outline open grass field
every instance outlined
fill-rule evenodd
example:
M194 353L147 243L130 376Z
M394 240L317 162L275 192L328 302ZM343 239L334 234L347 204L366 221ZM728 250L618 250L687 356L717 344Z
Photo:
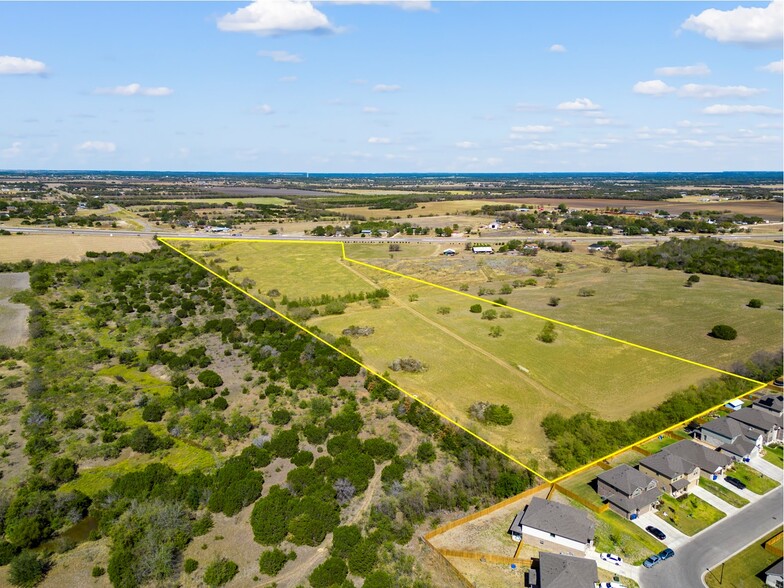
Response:
M737 508L741 508L749 503L747 499L726 488L726 487L712 480L701 476L699 480L699 486L710 492L725 502Z
M347 256L437 284L456 289L467 287L468 293L476 295L483 289L495 293L484 296L491 300L501 295L511 306L723 369L729 368L761 349L776 351L781 348L781 333L784 328L781 306L782 287L715 276L701 276L701 280L691 288L683 287L687 277L683 272L647 267L624 268L620 262L585 253L566 253L541 252L535 258L503 253L481 257L464 251L453 257L438 256L420 245L402 244L392 260L385 245L346 245ZM710 329L720 323L732 325L738 332L738 338L730 343L707 336ZM510 295L500 294L501 289L515 280L531 279L537 280L537 286L515 288ZM753 310L746 305L751 298L763 299L763 308ZM594 290L594 296L584 297L577 295L582 287ZM557 307L549 306L552 297L560 298ZM419 257L410 254L411 248L424 253ZM534 277L538 270L545 272L542 277Z
M757 494L764 494L777 487L779 483L772 479L764 475L748 465L741 462L735 462L732 466L728 474L742 481L746 486L748 490Z
M171 395L173 390L170 385L146 372L141 372L135 368L119 364L99 370L98 375L104 376L121 383L129 385L136 391L148 394L154 394L164 397Z
M547 443L538 423L550 411L568 415L585 410L607 418L623 418L659 403L673 392L717 375L710 370L564 326L556 327L557 341L547 344L536 339L548 321L481 302L482 311L494 311L496 318L468 311L475 301L459 293L447 291L341 259L339 245L324 244L191 241L173 241L176 246L186 245L188 255L224 270L237 265L228 277L236 284L252 279L251 293L263 296L273 288L290 299L387 289L391 296L376 307L365 301L350 304L342 314L318 315L305 323L337 338L350 326L370 326L375 330L371 336L355 338L352 342L362 355L363 363L378 373L388 372L401 388L512 456L536 469L548 470ZM469 409L477 400L509 405L516 419L512 426L487 426L468 417ZM425 369L416 373L390 370L394 360L410 357L424 363Z
M725 587L740 588L765 588L763 572L780 558L764 549L764 543L772 537L781 532L781 527L761 540L757 541L715 568L705 575L704 580L709 588L721 588Z
M222 204L229 202L236 205L240 204L279 205L285 205L290 202L285 199L277 197L272 197L254 196L241 198L234 196L225 196L227 197L207 198L166 199L155 200L156 203L167 204L178 204L182 203L193 204Z
M661 498L662 503L656 513L660 517L688 536L692 536L725 517L724 513L695 495L688 495L677 499L665 494Z
M149 251L158 246L151 238L120 235L92 235L88 236L52 234L37 234L35 235L13 235L0 238L0 262L18 262L26 259L57 262L63 259L80 260L87 251L119 251L128 253Z

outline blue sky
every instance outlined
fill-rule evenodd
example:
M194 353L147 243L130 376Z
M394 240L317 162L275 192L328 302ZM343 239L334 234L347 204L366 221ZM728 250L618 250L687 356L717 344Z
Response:
M256 2L0 3L0 20L5 26L0 42L0 169L80 169L357 172L419 171L470 172L781 170L782 166L782 3L688 2L311 2L295 0L260 0Z

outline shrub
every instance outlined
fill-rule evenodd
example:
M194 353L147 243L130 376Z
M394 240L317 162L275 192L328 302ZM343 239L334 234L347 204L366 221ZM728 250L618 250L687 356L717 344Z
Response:
M559 305L560 299L561 298L557 297L553 296L552 298L551 296L548 302L548 305L552 307L556 307Z
M692 284L700 282L700 276L696 275L690 275L686 282Z
M36 585L42 581L46 574L49 566L47 561L43 558L39 559L33 552L25 551L15 558L10 565L8 577L10 583L15 586L22 588L30 588Z
M145 425L137 428L132 432L128 438L128 445L135 451L142 453L151 453L167 444L164 441L160 439Z
M77 471L77 464L71 459L63 457L63 458L56 458L49 468L49 477L58 485L72 480L76 477Z
M368 539L364 539L356 546L349 557L348 564L350 571L354 574L363 577L370 573L375 566L378 560L378 547L376 543Z
M184 563L184 569L185 573L190 574L195 571L198 567L198 561L191 558L187 558Z
M215 372L211 370L203 370L198 376L198 381L202 383L205 387L212 388L216 388L221 386L224 382L220 375Z
M469 309L471 313L475 313L477 314L482 312L482 308L480 304L473 304L475 305L471 305Z
M260 572L270 576L276 576L284 567L288 560L287 554L278 548L274 548L273 550L263 552L259 559L259 568Z
M498 314L494 309L488 309L483 312L481 316L482 320L494 320L497 318Z
M203 579L205 583L212 588L224 585L232 579L237 574L239 569L236 563L225 558L219 558L210 564L205 571Z
M214 399L212 403L213 407L217 410L223 411L228 408L228 402L223 396L219 396Z
M496 325L491 327L489 332L489 336L496 338L500 337L502 335L503 331L502 327Z
M4 566L11 562L15 556L19 553L20 549L7 541L0 539L0 566Z
M350 525L346 526L339 526L334 529L333 534L333 541L331 549L331 555L344 559L348 558L361 540L361 533L359 529L356 525Z
M538 340L545 343L552 343L557 339L557 334L555 331L555 324L548 321L540 333L537 337Z
M343 314L347 306L346 304L340 301L336 300L330 302L325 305L324 309L323 314L328 315L336 315Z
M309 582L313 588L328 588L332 586L338 586L345 580L348 573L348 569L345 563L340 559L336 557L330 557L313 571L309 577Z
M433 462L436 458L436 454L435 449L432 443L426 441L420 444L417 449L417 459L424 463L429 463Z
M437 309L437 313L441 315L446 315L450 314L451 311L450 307L444 306L442 306Z
M714 326L711 331L711 335L715 338L723 340L734 340L737 336L737 331L732 327L728 325L719 324Z
M391 363L389 367L394 371L402 371L412 373L420 373L426 371L427 367L425 364L413 358L398 358Z
M511 424L514 418L511 411L507 405L497 405L482 401L478 401L471 405L468 412L470 417L482 423L496 424L505 426Z
M291 419L291 414L288 410L284 409L277 409L272 412L270 418L270 423L274 425L285 425L289 423Z
M583 297L590 297L594 296L596 292L594 289L588 288L583 287L578 290L578 296Z
M153 401L144 406L142 413L142 419L147 422L160 422L165 414L165 410L157 401Z
M106 571L103 567L99 566L95 566L92 568L91 575L95 578L100 577L104 575Z
M764 305L761 299L754 298L749 301L748 306L748 307L756 309L760 308Z

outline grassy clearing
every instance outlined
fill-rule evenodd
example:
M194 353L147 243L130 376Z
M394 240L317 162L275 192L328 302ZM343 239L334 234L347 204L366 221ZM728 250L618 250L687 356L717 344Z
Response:
M157 454L145 455L135 454L131 457L121 460L114 464L106 466L101 466L80 470L76 479L61 486L60 491L80 490L89 496L93 496L102 490L107 490L112 484L115 479L132 471L139 470L152 463L162 463L171 467L179 473L200 470L207 470L215 466L215 457L208 451L185 443L179 440L175 440L175 445L161 456Z
M405 210L375 209L367 207L349 207L332 209L332 211L341 214L359 215L368 219L389 218L402 218L467 213L475 210L479 210L486 205L500 204L490 200L455 200L418 203L416 208Z
M701 281L692 288L684 288L686 274L657 268L624 268L619 262L584 253L562 253L541 252L535 257L500 254L487 257L461 253L451 258L438 257L379 260L389 269L457 289L462 284L466 284L470 293L477 294L480 288L499 290L505 283L534 277L533 272L540 268L545 272L535 287L518 288L505 297L512 306L717 367L730 367L740 359L748 357L760 349L777 350L781 346L782 313L778 310L782 295L782 287L713 276L701 276ZM738 338L731 342L716 340L707 335L714 324L732 324L739 332ZM746 306L751 297L763 300L763 308L751 309ZM577 294L581 287L595 290L595 296L581 298ZM561 298L557 307L547 305L551 297ZM549 274L556 280L551 287L544 287L550 279ZM556 267L556 262L563 265L563 273Z
M179 204L183 203L192 204L221 204L230 203L236 205L246 204L259 205L286 205L290 201L277 197L251 197L243 198L233 197L209 198L164 199L153 201L160 204Z
M780 468L784 467L784 448L780 445L773 445L765 448L765 452L763 458L770 463Z
M703 530L726 516L725 514L695 495L690 495L677 499L665 494L661 498L662 503L656 514L663 519L685 534L691 536Z
M741 496L714 481L701 476L699 482L699 486L710 492L725 502L737 508L741 508L749 503L747 499Z
M766 584L761 578L763 572L780 558L765 550L763 543L781 531L780 527L761 540L756 542L718 566L705 575L704 579L709 588L720 588L729 586L740 588L763 588Z
M594 481L598 475L604 471L602 467L594 466L576 474L558 483L561 487L574 493L588 502L597 506L601 506L603 502L595 489Z
M133 367L122 365L117 365L104 368L98 371L98 375L112 378L118 382L129 385L135 390L150 394L156 394L164 397L170 395L173 390L171 386L162 380L148 373L142 372Z
M87 251L117 251L129 253L150 251L157 246L151 238L120 235L111 236L101 234L88 236L52 234L40 234L36 235L15 235L3 237L0 243L0 262L16 262L28 259L34 261L38 260L55 262L65 259L76 261L81 259Z
M547 466L546 440L538 425L547 412L558 411L566 415L588 410L607 418L623 418L661 402L672 392L716 375L705 369L566 327L557 327L557 340L549 345L536 339L547 321L508 310L508 318L484 319L468 310L476 301L456 292L451 292L350 262L340 261L340 248L336 245L242 242L185 242L188 253L224 269L239 265L229 276L236 283L253 280L252 293L264 295L273 288L290 298L363 292L384 287L392 294L378 309L366 302L350 304L343 314L316 317L307 323L337 338L351 325L373 326L374 335L353 340L366 364L381 374L396 358L413 357L428 366L423 373L394 372L391 377L409 392L500 448L531 465ZM487 427L468 419L468 408L479 399L510 406L517 420L512 427ZM437 248L422 244L416 249L439 263ZM348 255L378 252L363 244ZM482 300L482 310L505 311ZM501 337L490 336L491 327L501 327Z
M678 441L667 435L664 435L659 438L650 441L639 446L643 449L651 453L652 454L657 453L666 447L673 444Z
M623 556L624 560L639 566L647 557L664 549L665 545L640 528L616 513L609 510L601 514L592 514L598 521L596 529L594 544L597 552L608 552Z
M757 494L764 494L776 487L780 484L744 463L740 462L735 462L728 474L740 480L746 485L747 489Z

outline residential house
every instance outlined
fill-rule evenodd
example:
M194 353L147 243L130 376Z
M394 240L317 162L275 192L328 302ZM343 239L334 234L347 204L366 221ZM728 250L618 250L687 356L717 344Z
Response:
M538 569L532 569L529 573L529 581L528 586L532 588L579 588L594 587L598 582L598 572L597 563L593 560L577 557L541 552L538 561Z
M766 585L775 588L784 588L784 560L780 559L770 567L764 571Z
M610 504L610 509L614 511L628 519L633 519L652 510L662 494L662 490L658 486L657 480L625 464L623 464L610 470L605 471L597 476L597 493Z
M750 407L746 407L730 414L729 417L763 434L763 443L766 445L784 440L784 432L782 431L781 418L773 414Z
M693 463L665 450L649 456L643 459L638 467L641 472L657 480L662 490L676 498L688 494L699 484L700 468Z
M780 394L768 394L753 402L752 408L766 412L768 412L780 418L781 418L784 413L784 397Z
M763 435L757 430L747 426L728 416L724 416L712 420L702 425L697 434L700 439L710 445L717 448L722 452L738 460L749 459L758 455L763 445Z
M700 468L701 475L708 476L721 475L733 462L732 458L712 448L689 439L685 439L668 446L661 451L680 457L680 458L691 463Z
M542 548L572 555L585 555L587 550L593 543L595 527L595 523L585 512L570 506L536 497L534 497L529 505L515 517L508 531L515 540Z

